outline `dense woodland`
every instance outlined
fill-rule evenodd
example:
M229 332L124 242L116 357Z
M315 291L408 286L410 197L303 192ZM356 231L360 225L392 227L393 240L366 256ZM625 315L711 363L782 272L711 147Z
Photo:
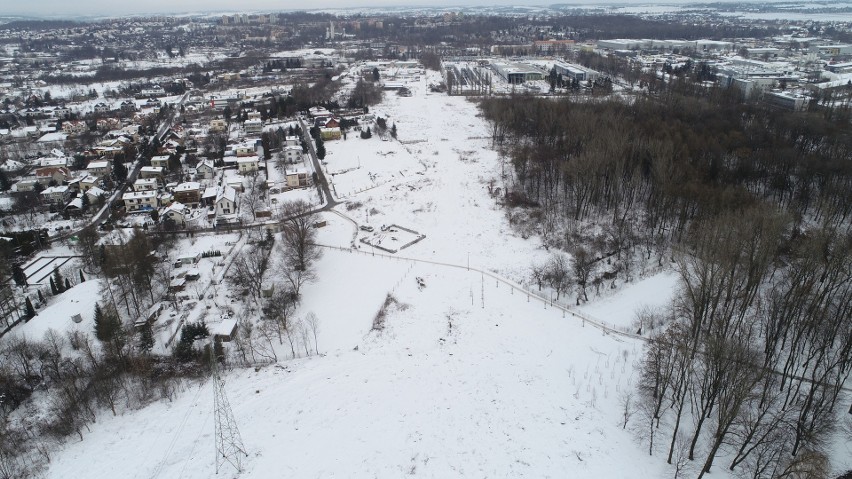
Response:
M826 447L833 433L852 434L852 430L840 431L850 397L842 388L852 370L852 217L852 139L847 111L780 112L742 101L729 91L680 84L628 100L516 98L483 100L480 108L492 127L493 140L505 159L504 194L511 221L525 234L539 233L549 247L574 253L569 267L560 253L547 265L533 267L532 280L566 294L576 288L578 304L586 296L586 285L615 278L630 282L637 264L672 260L682 281L668 310L646 312L637 318L637 332L649 338L638 391L624 398L625 428L631 418L650 454L661 454L680 473L691 468L700 477L716 464L748 477L825 477L830 471Z

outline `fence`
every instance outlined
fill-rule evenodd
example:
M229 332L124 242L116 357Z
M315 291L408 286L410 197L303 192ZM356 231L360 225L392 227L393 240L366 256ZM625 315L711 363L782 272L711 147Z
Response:
M319 244L315 244L319 247L353 253L379 257L393 260L434 265L477 272L494 280L498 286L502 283L510 288L510 295L515 291L527 295L528 302L533 299L542 303L545 308L549 307L562 311L564 317L568 315L581 321L583 326L587 323L599 329L605 334L612 334L628 338L648 341L649 338L633 333L625 327L611 325L601 320L571 309L566 305L552 298L548 298L535 291L530 290L495 273L473 267L443 262L433 261L374 252L368 252L356 249Z

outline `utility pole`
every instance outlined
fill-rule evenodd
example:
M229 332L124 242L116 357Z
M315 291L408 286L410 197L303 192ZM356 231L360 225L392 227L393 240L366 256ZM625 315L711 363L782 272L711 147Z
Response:
M211 367L214 384L214 422L216 449L215 470L217 474L225 462L230 463L238 472L242 472L242 458L248 456L243 443L224 388L224 380L219 376L218 361L215 351L215 343L211 352Z

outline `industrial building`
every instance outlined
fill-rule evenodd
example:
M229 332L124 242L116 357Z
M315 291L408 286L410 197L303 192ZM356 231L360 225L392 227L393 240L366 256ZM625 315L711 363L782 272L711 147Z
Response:
M556 72L566 78L575 79L578 81L595 81L600 76L599 72L589 69L579 65L562 62L556 62L554 65Z
M544 76L543 72L531 66L520 63L506 62L493 62L490 67L506 81L511 84L518 84L530 81L542 80Z

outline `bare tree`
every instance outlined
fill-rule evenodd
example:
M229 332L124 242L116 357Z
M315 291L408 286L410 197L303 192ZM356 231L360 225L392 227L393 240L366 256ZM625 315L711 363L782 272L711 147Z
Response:
M572 269L576 283L580 286L582 291L584 300L588 302L587 289L587 285L597 266L596 259L592 253L584 247L580 246L572 251L573 258L572 265Z
M549 260L544 271L544 279L551 288L557 293L557 301L561 294L569 285L569 264L567 258L561 253L554 253Z
M280 211L280 220L283 224L281 248L285 262L290 268L306 272L321 255L321 251L315 243L316 237L316 231L313 226L317 220L317 214L312 211L310 204L303 200L284 203Z
M266 183L257 172L253 172L248 178L248 185L244 193L239 197L242 204L242 208L251 212L253 219L257 219L257 212L263 205L263 198L265 197Z
M280 344L283 344L283 338L286 331L288 329L290 316L296 305L296 295L290 291L284 289L278 288L270 299L265 302L262 311L264 315L264 319L274 324L276 333Z
M229 279L235 286L246 289L255 301L261 296L263 287L264 276L268 267L269 259L269 251L259 246L248 246L238 253L234 259L229 272Z
M318 318L315 313L309 312L306 316L304 320L304 324L306 325L306 329L310 331L314 341L314 349L316 354L319 354L318 347L318 332L320 329L320 322Z

